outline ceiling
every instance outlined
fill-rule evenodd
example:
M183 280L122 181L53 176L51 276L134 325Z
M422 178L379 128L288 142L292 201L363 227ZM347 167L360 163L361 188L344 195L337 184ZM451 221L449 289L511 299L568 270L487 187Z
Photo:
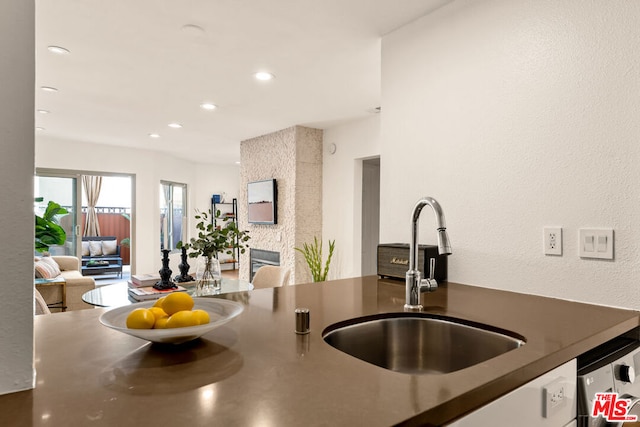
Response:
M36 109L49 112L36 114L37 138L51 138L164 151L174 156L197 162L232 164L239 160L239 142L295 125L325 128L346 121L371 115L380 104L380 58L381 36L438 8L451 0L170 0L37 0L36 5ZM257 81L252 74L266 70L276 76L271 82ZM53 45L69 49L68 54L54 54L47 49ZM202 102L212 102L217 108L209 112L199 107ZM176 130L167 126L173 121L184 126ZM44 92L42 86L55 87L58 92Z

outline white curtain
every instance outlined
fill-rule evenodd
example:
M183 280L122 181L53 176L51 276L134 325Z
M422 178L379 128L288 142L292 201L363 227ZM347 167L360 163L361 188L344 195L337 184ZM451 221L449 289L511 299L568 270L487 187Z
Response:
M89 176L83 175L82 180L84 189L87 196L88 206L83 236L100 236L100 227L98 221L96 210L95 208L99 197L101 186L102 176Z
M172 191L172 187L168 184L162 183L162 190L164 198L165 206L165 214L163 218L161 218L161 226L163 230L161 244L163 249L170 249L170 236L171 230L170 228L169 217L173 215L170 211L171 207Z

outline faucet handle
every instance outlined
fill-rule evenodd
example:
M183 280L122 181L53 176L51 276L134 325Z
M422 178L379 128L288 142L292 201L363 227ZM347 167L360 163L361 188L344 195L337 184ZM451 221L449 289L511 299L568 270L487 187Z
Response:
M431 258L430 263L429 278L423 279L420 282L421 290L425 290L429 292L435 291L438 287L438 284L434 277L435 271L435 262L436 262L435 258Z
M426 278L428 279L423 279L420 281L420 285L421 291L433 292L434 291L438 288L438 285L435 279Z

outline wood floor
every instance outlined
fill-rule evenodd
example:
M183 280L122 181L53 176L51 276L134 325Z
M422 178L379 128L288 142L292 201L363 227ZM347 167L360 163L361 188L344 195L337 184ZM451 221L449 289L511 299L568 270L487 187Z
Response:
M222 276L227 278L234 279L238 279L239 274L239 270L237 269L233 269L235 270L223 270L222 272Z

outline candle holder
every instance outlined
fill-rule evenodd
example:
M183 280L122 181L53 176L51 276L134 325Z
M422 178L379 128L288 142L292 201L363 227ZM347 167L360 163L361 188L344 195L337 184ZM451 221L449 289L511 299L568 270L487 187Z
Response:
M174 277L174 281L178 283L192 282L195 280L194 277L188 274L190 267L187 261L187 257L186 248L182 247L181 262L179 265L179 269L181 274Z
M162 263L163 265L159 272L161 280L153 286L156 289L161 290L174 289L178 287L171 279L172 270L169 267L169 255L170 251L165 249L166 250L162 250L163 254Z

